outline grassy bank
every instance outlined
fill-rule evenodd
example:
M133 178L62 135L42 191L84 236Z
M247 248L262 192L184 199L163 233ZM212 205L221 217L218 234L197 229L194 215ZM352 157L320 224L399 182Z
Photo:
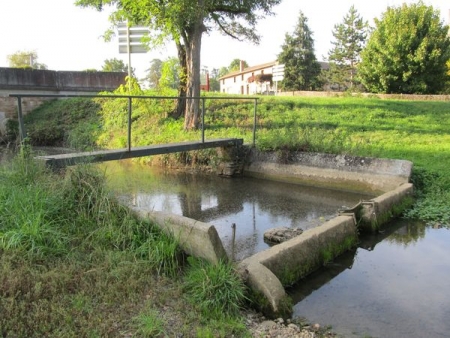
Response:
M50 173L30 159L26 146L13 162L0 167L0 336L5 337L162 337L169 336L202 337L249 336L239 314L245 299L243 286L230 265L222 264L213 267L206 263L192 259L186 261L175 240L164 235L153 225L135 218L128 209L118 204L105 188L103 174L90 167L79 166L61 174ZM217 295L216 290L228 291Z
M297 151L308 151L411 160L414 164L413 182L418 190L419 198L413 210L408 215L428 221L448 224L450 220L450 122L450 106L449 102L384 100L375 98L345 97L315 98L293 97L263 97L257 102L256 145L260 150ZM31 114L26 122L33 144L52 132L47 128L54 129L48 121L56 121L61 130L59 140L81 148L99 147L104 148L122 148L127 146L127 99L80 100L76 99L49 103ZM201 139L200 131L184 132L182 119L175 120L169 116L175 107L175 100L133 99L132 145L135 146ZM206 100L205 138L242 137L248 144L253 141L253 126L254 100L220 100L211 98ZM173 160L188 164L196 163L214 165L218 157L213 150L193 152L157 157L160 162L167 163ZM157 95L161 93L135 91L137 95Z

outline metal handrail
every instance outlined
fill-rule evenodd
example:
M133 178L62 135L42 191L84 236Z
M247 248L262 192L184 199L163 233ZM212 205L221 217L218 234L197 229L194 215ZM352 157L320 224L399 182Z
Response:
M113 95L83 94L9 94L9 97L16 97L17 101L18 113L19 131L21 142L26 138L26 132L23 119L22 104L22 98L38 97L45 98L112 98L116 99L119 98L128 99L128 116L127 145L128 151L131 151L131 128L132 120L131 116L132 110L132 99L169 99L202 100L201 123L202 144L205 142L205 125L204 121L205 115L205 100L254 100L253 136L253 147L255 147L256 141L257 106L258 97L241 97L219 96L212 96L204 97L206 96L192 97L170 96L155 96L133 95Z

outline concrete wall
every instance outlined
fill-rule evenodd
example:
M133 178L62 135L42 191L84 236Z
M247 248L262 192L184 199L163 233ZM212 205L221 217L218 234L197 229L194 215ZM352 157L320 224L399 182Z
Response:
M204 259L212 264L216 264L221 261L228 262L228 257L216 229L213 225L205 223L182 216L155 211L149 211L134 207L131 208L137 216L144 219L149 219L167 234L171 236L177 240L179 245L183 251L190 255Z
M351 93L352 96L373 97L383 99L413 100L417 100L450 101L450 95L428 95L406 94L383 94L361 93ZM292 96L315 97L334 97L347 96L350 94L346 92L322 91L293 91L291 92L281 92L277 93L277 96Z
M30 90L59 92L64 91L73 91L94 92L115 90L119 86L125 82L126 73L120 72L100 72L68 71L39 70L31 69L5 68L0 68L0 90L6 90L13 94L18 90Z
M9 97L10 94L29 94L33 95L60 94L66 95L73 94L94 94L103 91L112 91L118 88L121 84L125 84L126 73L118 72L99 72L65 71L39 70L31 69L6 68L0 68L0 136L5 134L5 126L8 119L17 119L17 98ZM33 97L31 98L22 98L22 112L25 115L47 100L46 98Z
M349 249L357 243L357 232L356 221L353 215L342 215L331 220L318 227L306 231L294 238L253 255L239 263L239 272L258 299L259 310L269 317L288 317L292 310L283 287L291 285Z
M280 181L332 188L345 191L355 191L375 195L395 189L401 184L408 182L412 171L412 162L404 160L396 160L328 154L299 152L295 153L286 153L279 151L261 153L255 149L251 149L246 159L246 163L244 167L244 175Z

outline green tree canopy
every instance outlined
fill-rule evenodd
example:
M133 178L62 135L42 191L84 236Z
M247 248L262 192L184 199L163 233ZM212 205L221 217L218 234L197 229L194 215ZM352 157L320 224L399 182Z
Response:
M216 29L231 37L238 39L248 39L255 42L259 41L255 28L258 19L265 15L272 14L271 8L282 1L280 0L161 0L157 1L151 0L77 0L76 4L80 6L89 6L101 10L104 5L115 5L117 10L111 15L112 22L127 21L131 23L137 23L149 27L153 35L148 37L151 43L160 43L169 39L175 42L178 52L178 57L186 78L186 83L181 82L180 94L188 97L200 97L200 67L201 43L203 33ZM185 119L185 129L197 128L200 120L199 100L186 100ZM182 92L184 86L185 93Z
M329 80L330 84L335 84L339 86L339 90L352 88L357 84L356 79L356 75L357 65L360 60L360 54L364 47L366 41L368 29L368 23L361 18L354 6L351 7L343 19L343 22L334 26L333 34L334 40L331 42L333 46L328 55L328 59L330 63L330 68L328 72Z
M38 56L35 51L19 51L15 53L7 56L8 61L11 68L19 68L40 69L47 69L47 65L37 62Z
M124 72L128 73L128 65L123 62L123 61L116 58L111 58L113 59L108 59L104 60L104 63L102 67L102 71L107 72Z
M446 72L446 63L450 57L450 40L448 36L448 27L440 21L440 13L431 6L426 6L422 1L411 5L404 4L399 7L389 7L379 20L375 21L376 27L369 39L367 46L362 53L362 61L358 68L361 81L369 91L376 93L404 93L427 94L437 93L444 89L447 77Z
M179 85L181 75L182 77L182 72L178 58L172 57L161 63L161 76L159 82L158 88L167 88L176 89Z
M228 72L238 71L240 70L241 60L236 58L237 59L233 59L228 67ZM247 62L248 61L242 60L244 69L245 68L248 68L249 66Z
M213 68L210 73L209 75L210 77L210 91L217 92L221 91L220 90L219 75L219 69L215 68Z
M162 67L163 61L159 59L153 59L150 63L150 68L146 70L146 76L144 80L148 81L150 87L152 88L156 88L159 86L159 82L161 77Z
M218 76L219 78L224 76L228 74L229 72L229 71L228 67L224 66L223 66L219 69Z
M282 88L285 90L315 90L321 87L319 79L321 68L316 58L314 50L314 43L313 34L307 23L308 20L302 12L300 12L298 22L292 35L286 33L284 42L281 53L278 56L278 61L285 66L284 78L282 82Z

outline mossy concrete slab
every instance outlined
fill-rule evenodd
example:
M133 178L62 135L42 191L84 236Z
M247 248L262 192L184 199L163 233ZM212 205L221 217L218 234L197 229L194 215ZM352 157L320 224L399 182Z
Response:
M296 282L355 245L357 241L357 230L355 217L351 215L343 215L336 217L320 226L306 231L297 237L258 253L240 262L238 271L255 294L260 294L265 301L258 300L261 304L261 310L267 315L272 317L283 316L289 311L285 308L287 296L283 288Z

